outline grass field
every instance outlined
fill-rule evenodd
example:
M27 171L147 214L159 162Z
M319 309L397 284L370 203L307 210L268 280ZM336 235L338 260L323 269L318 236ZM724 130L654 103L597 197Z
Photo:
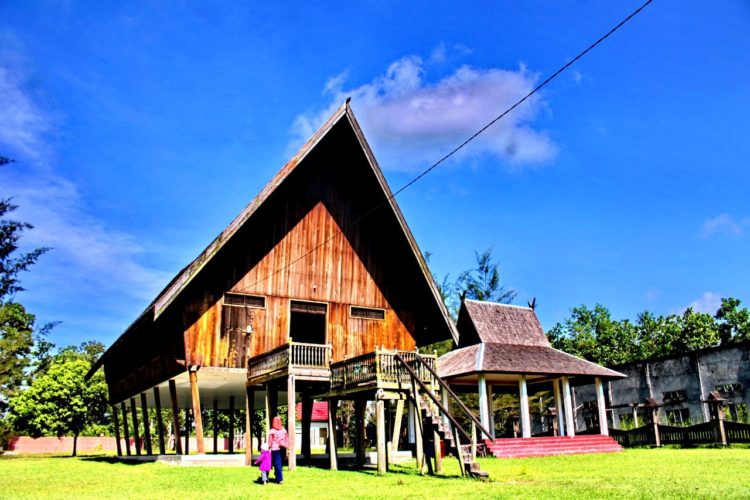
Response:
M615 454L525 459L482 459L481 466L490 473L490 482L459 478L456 460L446 460L445 476L419 477L412 465L394 466L386 477L377 477L373 471L338 471L301 467L286 475L284 485L269 484L265 486L254 484L258 469L221 467L178 467L159 464L124 465L93 458L43 457L0 457L1 498L154 498L159 497L204 498L427 498L442 500L448 498L602 498L606 497L693 498L750 498L750 449L634 449Z

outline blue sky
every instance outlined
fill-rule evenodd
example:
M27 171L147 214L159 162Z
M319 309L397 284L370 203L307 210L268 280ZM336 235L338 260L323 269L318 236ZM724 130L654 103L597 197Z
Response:
M23 280L27 290L18 296L43 321L61 320L51 339L61 345L94 339L110 344L178 270L198 254L259 191L323 117L348 96L392 188L397 189L622 19L641 3L600 1L440 3L428 2L317 2L256 6L246 2L10 2L0 3L0 151L18 162L0 171L0 196L13 196L21 206L16 216L35 224L24 244L54 247ZM493 247L506 285L519 290L518 304L536 296L541 320L548 329L575 305L602 302L618 317L633 317L644 308L668 315L691 305L710 311L722 295L748 300L750 230L748 117L750 113L750 4L739 1L714 2L657 0L638 17L475 144L401 195L398 201L422 249L431 252L433 272L454 277L473 264L473 251Z

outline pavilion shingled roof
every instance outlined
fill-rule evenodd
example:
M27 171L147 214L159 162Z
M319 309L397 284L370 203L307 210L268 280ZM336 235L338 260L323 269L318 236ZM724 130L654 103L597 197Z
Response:
M552 348L533 309L524 307L471 300L464 300L460 311L458 325L461 345L470 344L465 347L454 350L440 357L438 364L438 370L441 377L451 378L480 372L585 376L609 378L624 378L625 375L597 364Z

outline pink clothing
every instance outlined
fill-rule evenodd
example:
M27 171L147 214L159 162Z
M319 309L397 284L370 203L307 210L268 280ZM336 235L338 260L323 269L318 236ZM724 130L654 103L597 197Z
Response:
M269 432L269 437L268 441L269 447L271 451L277 451L281 449L282 445L288 441L287 431L284 429L274 429L272 428Z
M267 472L271 470L271 454L270 450L261 451L260 457L254 461L255 465L259 464L259 470Z

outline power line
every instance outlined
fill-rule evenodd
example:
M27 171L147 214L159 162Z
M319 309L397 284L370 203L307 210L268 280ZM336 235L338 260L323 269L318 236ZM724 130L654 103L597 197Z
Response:
M344 233L344 231L356 225L396 197L401 193L416 183L458 152L496 123L518 107L573 65L613 34L647 7L654 0L648 0L631 13L606 33L553 73L529 92L457 146L385 199L363 214L327 239L293 261L242 289L246 290L255 286L260 283L269 279L297 263Z

